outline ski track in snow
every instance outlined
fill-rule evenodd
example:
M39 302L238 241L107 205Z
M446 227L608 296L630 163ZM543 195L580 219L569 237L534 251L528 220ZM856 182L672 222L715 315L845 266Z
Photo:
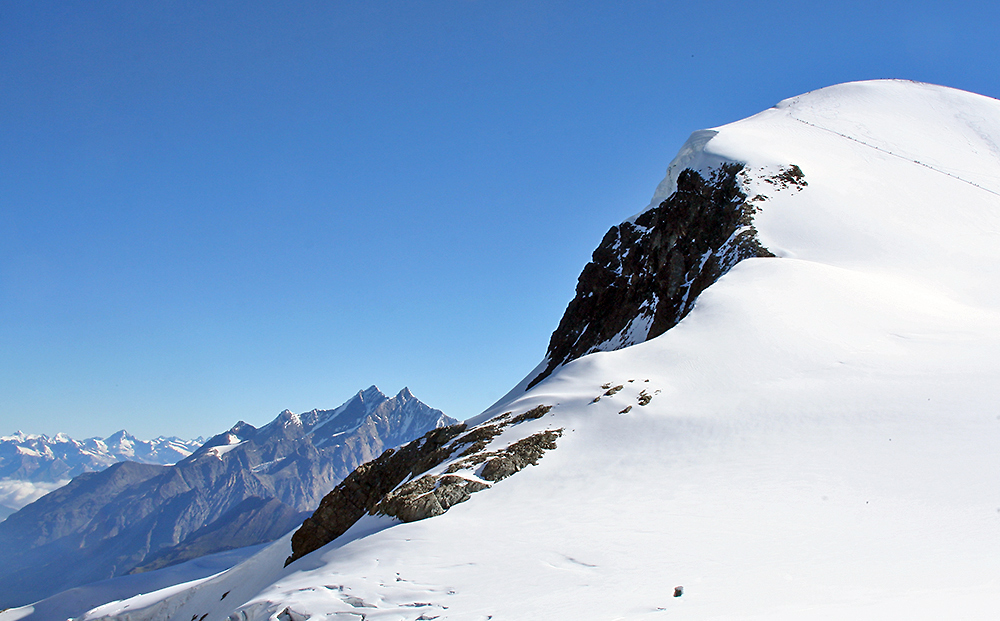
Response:
M789 115L792 119L808 126L828 132L870 148L903 160L929 169L1000 197L1000 193L963 178L959 176L940 169L915 159L911 159L853 137L802 119Z

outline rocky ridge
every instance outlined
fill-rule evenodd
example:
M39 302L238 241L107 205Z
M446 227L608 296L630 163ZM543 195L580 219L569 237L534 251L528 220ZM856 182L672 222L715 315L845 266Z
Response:
M515 416L506 412L470 429L463 423L436 429L396 450L389 449L378 458L359 467L323 499L317 509L292 536L292 553L286 561L286 565L335 540L366 514L391 516L407 523L443 514L452 506L469 500L471 494L490 488L493 484L514 474L529 465L535 465L547 450L556 448L555 440L562 435L562 429L545 429L489 450L499 436L509 429L527 421L543 418L552 406L540 405Z
M656 337L677 324L693 307L697 296L740 261L752 257L774 257L758 240L752 217L768 196L743 190L750 185L750 171L741 163L726 163L708 171L680 170L674 191L658 205L610 229L579 277L577 290L550 341L546 367L526 385L529 389L563 364L592 352L618 349ZM406 523L435 516L540 459L545 451L555 448L562 429L551 429L528 435L497 449L486 450L507 428L545 415L551 406L539 406L514 417L509 411L468 430L464 424L438 429L396 451L389 451L354 471L325 498L292 538L292 552L285 565L336 539L364 515L389 515ZM790 165L760 179L779 191L804 188L807 184L798 166ZM638 405L647 405L653 397L644 391L638 397ZM605 396L613 396L622 386L603 386ZM619 413L626 414L632 409L628 405Z
M544 369L527 384L528 389L549 376L555 368L591 352L618 349L659 336L678 323L692 309L699 294L745 258L775 256L760 243L752 221L760 202L768 199L762 194L747 195L750 173L743 164L729 162L707 172L684 168L676 178L676 189L659 204L609 230L580 275L574 296L549 342ZM791 165L764 179L778 190L807 186L799 166Z

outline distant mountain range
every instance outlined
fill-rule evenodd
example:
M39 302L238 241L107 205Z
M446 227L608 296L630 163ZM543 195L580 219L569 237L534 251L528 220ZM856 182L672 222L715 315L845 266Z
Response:
M62 432L53 436L26 434L20 431L12 435L0 437L0 520L29 503L67 483L73 478L83 473L101 471L114 464L126 460L149 464L167 465L175 463L189 456L204 442L203 438L188 440L161 436L152 440L139 440L123 429L104 439L96 437L76 441Z
M0 569L0 607L25 604L75 586L107 578L159 568L207 554L273 540L297 526L319 503L320 499L357 466L432 429L457 422L416 399L406 387L390 399L373 385L334 410L313 410L299 415L286 410L260 429L241 421L227 431L213 437L172 466L123 460L100 472L84 472L67 484L27 506L0 523L0 552L6 561ZM124 436L118 443L103 442L118 449L130 445L134 455L153 455L143 445ZM27 458L53 451L48 443L12 451ZM190 446L176 442L177 451Z

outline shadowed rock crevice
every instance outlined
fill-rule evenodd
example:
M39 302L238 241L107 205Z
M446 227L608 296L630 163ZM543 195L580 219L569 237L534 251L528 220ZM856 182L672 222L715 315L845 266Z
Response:
M659 336L675 325L691 310L698 295L740 261L752 257L775 256L759 243L751 218L757 209L741 189L739 179L744 165L734 163L721 166L707 178L690 168L681 172L677 180L677 190L659 205L609 230L579 277L576 293L550 340L546 368L528 384L529 388L547 377L558 366L592 352L618 349ZM802 184L801 173L796 166L794 181Z

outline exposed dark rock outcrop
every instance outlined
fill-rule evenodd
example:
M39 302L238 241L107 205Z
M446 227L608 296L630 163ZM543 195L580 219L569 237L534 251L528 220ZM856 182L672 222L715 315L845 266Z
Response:
M292 553L286 560L286 565L331 542L343 534L366 513L388 515L405 522L415 521L443 514L451 507L469 499L471 494L489 488L491 483L502 480L529 465L535 465L546 451L556 448L555 440L562 434L562 429L542 431L520 439L501 449L490 451L485 450L503 431L527 421L541 418L551 410L551 406L541 405L514 416L506 412L466 432L464 423L437 429L397 450L389 450L378 458L359 467L323 499L318 508L292 536ZM427 473L457 454L456 460L439 473Z
M395 517L404 522L416 521L443 514L452 506L468 500L472 493L489 488L489 484L452 474L447 474L442 476L426 475L407 483L388 496L375 507L374 512Z
M524 438L502 449L494 451L463 452L463 458L449 465L442 475L428 474L402 485L374 507L373 512L393 516L405 522L416 521L445 513L450 507L468 500L471 494L489 488L491 483L499 481L512 475L529 465L536 465L546 450L556 449L555 441L562 433L562 429L543 431ZM477 468L480 473L475 477Z
M742 259L774 256L759 243L751 220L756 208L740 188L739 177L744 167L738 163L720 166L708 179L691 169L682 170L677 180L677 190L659 205L609 230L579 277L576 293L550 340L546 368L528 384L529 388L548 376L556 367L591 352L617 349L658 336L675 325L691 310L698 295ZM778 181L804 186L801 170L795 167Z
M464 423L432 430L423 437L396 450L390 449L374 460L361 465L324 497L316 510L293 535L291 543L293 554L286 560L286 565L334 540L345 532L389 493L409 476L421 473L439 464L450 456L453 448L445 448L447 443L465 430Z
M487 455L480 476L488 481L495 482L511 476L528 465L535 465L545 451L556 448L555 440L562 435L562 429L540 432L522 439L503 450Z

